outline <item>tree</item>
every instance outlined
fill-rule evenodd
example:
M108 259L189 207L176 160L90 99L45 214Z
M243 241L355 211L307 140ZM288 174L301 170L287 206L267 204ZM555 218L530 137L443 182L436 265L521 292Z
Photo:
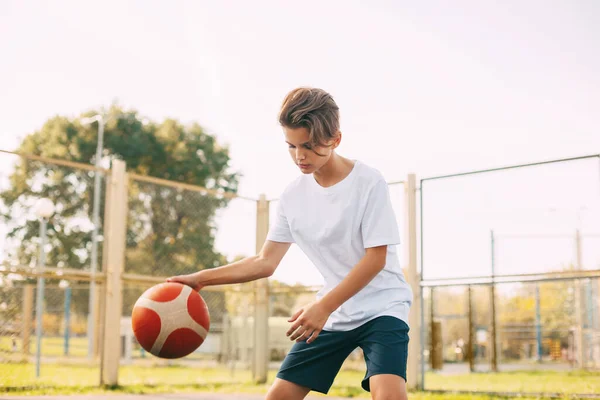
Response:
M542 283L524 284L516 286L512 296L504 296L502 307L506 312L500 314L499 322L507 331L504 335L508 354L515 354L519 352L522 343L527 342L535 343L536 327L536 286L538 287L540 310L540 326L543 338L559 341L564 348L568 345L568 330L576 324L575 311L575 281L556 281Z
M498 285L496 290L497 312L497 327L504 357L518 357L524 343L536 343L536 285L539 285L540 321L543 338L549 338L560 341L563 346L567 345L568 329L575 324L574 282L568 281L538 283L517 283L510 285ZM435 297L434 305L436 317L443 321L443 332L444 348L452 350L453 345L461 339L466 342L468 337L467 298L465 287L447 288L440 287L434 289ZM489 286L474 286L472 295L474 326L490 330L490 297Z
M227 198L221 194L236 192L240 175L229 170L229 151L197 124L186 126L171 118L159 123L145 120L135 110L122 110L114 105L108 112L102 162L108 164L116 159L125 160L129 172L201 186L214 191L219 195L214 195L132 180L129 187L129 212L127 226L126 272L156 275L180 274L216 266L226 259L214 249L214 236L216 229L214 218L216 210L227 205ZM47 265L82 269L89 268L92 236L91 214L93 206L94 172L53 165L37 161L22 161L15 166L8 189L0 193L0 216L9 227L8 238L8 259L23 265L34 265L39 251L39 223L31 214L31 206L40 196L49 198L55 203L57 212L48 224L48 239L51 250L47 256ZM85 163L95 163L98 125L83 125L80 120L57 116L47 121L40 130L25 137L17 151L23 153ZM90 111L83 116L95 115L96 111ZM101 218L104 214L104 202L102 201ZM103 254L100 246L99 257Z

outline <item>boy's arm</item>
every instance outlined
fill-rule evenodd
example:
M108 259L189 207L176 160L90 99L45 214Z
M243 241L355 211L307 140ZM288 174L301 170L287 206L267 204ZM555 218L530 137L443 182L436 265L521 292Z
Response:
M177 282L185 284L199 291L202 287L216 285L243 283L271 276L274 272L291 245L291 243L287 243L270 241L266 241L258 255L245 258L236 262L223 266L217 268L202 270L192 274L176 276L167 279L168 282Z
M365 249L366 253L360 261L355 265L347 276L332 290L319 300L330 314L345 302L365 287L386 265L387 245Z
M299 341L307 339L307 343L314 341L322 329L330 314L365 287L386 265L387 245L383 245L366 249L366 253L350 272L338 285L319 300L309 306L298 311L288 322L294 322L287 333L291 340L295 340Z

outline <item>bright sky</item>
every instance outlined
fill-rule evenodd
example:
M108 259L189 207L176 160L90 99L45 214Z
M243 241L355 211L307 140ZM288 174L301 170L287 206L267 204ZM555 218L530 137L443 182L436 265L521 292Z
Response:
M378 168L390 180L400 180L413 171L420 177L515 164L600 153L600 25L600 3L594 0L566 1L443 2L349 1L159 1L4 1L0 3L0 133L3 149L14 149L25 135L41 127L46 119L57 114L74 116L93 107L107 106L115 99L153 119L173 117L186 122L197 121L230 146L233 168L243 172L241 195L276 197L298 173L288 157L276 116L282 98L292 88L303 85L322 87L331 92L341 108L344 139L339 152ZM438 200L425 208L437 222L425 229L436 234L424 239L432 254L426 262L437 275L454 268L466 252L479 255L461 272L488 271L489 265L482 265L490 230L509 220L488 203L473 202L473 191L491 194L497 205L521 221L535 208L546 225L515 224L504 227L507 232L547 230L550 218L557 230L573 233L578 209L585 208L584 227L600 232L600 169L596 160L562 167L537 170L537 175L503 175L502 182L493 179L465 181L449 187L431 181L431 192ZM236 229L230 217L217 242L228 253L252 252L254 241L235 236L235 232L255 233L253 228ZM298 267L301 256L293 255L277 277L288 281L317 282L319 277ZM532 187L531 182L546 182L528 197L530 206L514 207L505 201ZM472 217L483 226L468 231L458 209L476 213L477 205L489 218ZM0 169L9 168L5 157L0 157ZM560 210L546 213L558 203ZM595 264L595 255L586 255Z

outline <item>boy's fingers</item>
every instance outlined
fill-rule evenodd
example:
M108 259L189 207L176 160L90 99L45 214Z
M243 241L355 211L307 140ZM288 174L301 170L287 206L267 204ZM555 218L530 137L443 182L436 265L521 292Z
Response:
M307 329L296 341L299 342L308 338L310 338L311 335L313 331Z
M303 311L303 309L299 309L301 310L296 311L296 314L295 312L289 320L288 318L288 322L292 322L296 320L300 315Z
M300 340L298 339L303 336L306 332L303 327L300 327L297 331L293 333L293 335L289 338L293 341L296 340Z
M311 343L314 342L319 335L320 331L318 330L314 330L311 336L307 339L307 343Z
M296 332L301 325L299 321L298 321L294 323L287 332L286 335L287 336L289 336Z

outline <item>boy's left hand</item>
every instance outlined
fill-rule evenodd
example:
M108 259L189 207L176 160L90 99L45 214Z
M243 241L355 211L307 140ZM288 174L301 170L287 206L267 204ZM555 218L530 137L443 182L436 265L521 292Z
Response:
M288 321L293 323L285 335L290 337L290 340L295 340L299 342L305 339L307 343L313 342L318 336L329 317L330 313L318 300L305 306L296 312Z

